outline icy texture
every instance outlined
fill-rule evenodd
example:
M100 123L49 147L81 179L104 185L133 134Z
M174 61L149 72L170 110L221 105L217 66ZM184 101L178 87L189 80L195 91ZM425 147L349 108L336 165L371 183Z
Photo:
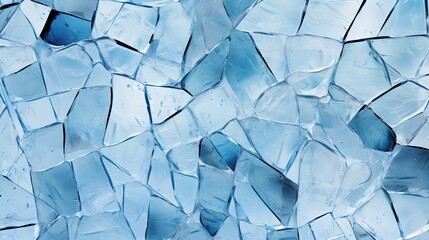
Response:
M421 0L91 0L0 0L0 240L349 240L429 240L429 64L428 1Z

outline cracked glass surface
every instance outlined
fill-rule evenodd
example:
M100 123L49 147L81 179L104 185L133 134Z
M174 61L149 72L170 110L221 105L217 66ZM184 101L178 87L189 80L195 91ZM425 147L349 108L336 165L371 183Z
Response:
M429 66L428 1L422 0L0 0L0 240L270 240L429 240Z

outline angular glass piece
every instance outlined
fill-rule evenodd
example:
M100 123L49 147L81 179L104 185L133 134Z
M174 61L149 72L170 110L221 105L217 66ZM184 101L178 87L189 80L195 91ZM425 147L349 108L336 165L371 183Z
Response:
M424 123L428 122L427 121L427 117L426 119L424 112L419 114L405 121L393 128L395 133L396 134L398 143L404 145L408 145L417 135L422 127L428 125Z
M20 45L15 43L11 41L10 42L2 39L0 39L0 56L4 56L0 60L0 76L6 76L18 71L29 65L33 63L37 60L34 50L29 46Z
M10 75L4 78L3 80L11 101L31 100L45 96L47 92L45 86L40 66L38 63L34 63L16 73Z
M30 175L30 169L29 165L25 156L25 154L21 154L16 160L13 164L8 171L6 175L9 179L24 189L29 192L32 192L32 185Z
M418 133L417 133L409 144L409 145L413 146L422 147L428 149L429 147L429 139L427 138L429 131L429 124L427 121L426 124L421 127Z
M243 17L243 16L247 14L247 10L253 6L253 4L258 0L224 0L223 3L225 7L226 11L234 26L236 26Z
M50 96L50 100L53 108L54 109L57 120L61 122L64 121L67 116L78 93L78 91L76 90L72 90L70 91Z
M271 231L267 236L267 240L292 240L299 239L311 240L311 238L305 238L306 236L300 233L299 232L299 237L301 238L298 238L298 233L297 229L283 229L285 230L281 230Z
M212 143L208 138L203 138L200 143L200 153L199 153L201 161L206 164L213 167L218 168L216 169L228 170L229 168L228 166L222 157L218 152Z
M58 52L41 61L41 65L47 89L49 93L61 92L72 89L82 88L92 69L92 61L80 46L76 45L73 45Z
M121 169L132 177L136 180L146 185L150 166L150 160L152 156L154 149L154 141L153 135L149 132L145 132L137 136L129 139L119 144L109 147L105 147L100 150L102 154L110 160Z
M376 239L399 239L401 236L393 210L391 207L391 203L387 195L383 190L379 190L371 200L356 212L354 216L356 222Z
M234 217L230 216L223 222L223 223L221 227L217 233L214 238L214 240L221 240L236 239L240 239L240 231L237 223L238 223L236 219Z
M394 192L417 195L418 196L429 197L429 182L427 173L429 166L429 150L415 147L403 146L394 158L384 179L383 186L389 192Z
M29 102L20 102L16 104L16 108L19 115L26 129L32 131L30 130L41 128L56 122L55 114L52 107L51 103L48 98L44 98L36 100Z
M89 75L85 86L87 87L100 86L111 86L112 78L112 74L108 71L106 69L102 64L98 63L93 67L93 68L90 75Z
M229 49L229 40L225 40L211 51L207 56L203 59L185 76L181 82L182 87L187 91L193 95L196 95L208 90L209 89L219 82L220 82L225 64Z
M353 129L359 136L366 147L382 151L392 151L396 143L396 137L394 133L391 128L384 123L381 119L377 117L371 109L367 107L361 109L349 123L349 127Z
M91 34L91 22L78 17L73 16L59 11L52 10L40 35L43 40L50 44L57 46L67 45L73 43L89 38Z
M171 167L175 170L184 174L190 174L196 176L197 174L197 169L199 161L199 143L194 142L189 144L188 144L175 148L168 152L167 157L170 162Z
M39 198L51 206L63 216L70 216L80 211L80 203L74 174L70 163L66 162L45 171L32 171L31 177L33 184L33 188L35 197Z
M53 0L53 5L56 10L82 18L87 19L85 20L91 21L94 13L97 7L98 1L99 0L81 0L69 1Z
M241 152L241 147L240 147L230 139L226 136L220 133L215 133L210 136L210 140L213 144L219 154L226 163L230 169L234 171L235 170L236 162Z
M173 236L179 228L182 221L186 215L174 206L165 201L160 198L151 195L150 199L149 210L148 223L146 235L146 239L164 239L173 237Z
M354 97L364 102L372 99L389 89L391 86L383 61L380 57L371 47L367 41L360 42L345 44L343 52L338 64L334 79L335 84L341 87Z
M226 219L227 215L221 212L217 212L205 209L203 209L200 214L200 221L203 226L204 226L211 236L214 236L217 232L224 221Z
M37 37L38 36L39 36L43 29L49 16L51 9L50 7L40 4L39 4L34 1L30 0L26 0L21 2L20 7L25 16L31 24Z
M199 195L198 197L200 205L204 208L219 212L225 211L233 188L233 176L230 172L222 171L211 167L199 166L199 177L200 181L199 188Z
M22 43L28 45L32 45L36 42L36 37L30 22L28 20L20 8L18 7L8 21L8 22L1 32L2 38Z
M267 238L267 230L263 227L258 226L242 221L239 222L239 223L241 235L243 240L266 240Z
M287 81L293 88L298 95L310 96L314 96L319 97L326 96L328 92L328 89L333 71L333 68L328 68L321 71L315 72L299 72L292 74L288 76ZM308 113L305 111L300 111L300 113Z
M211 240L213 239L206 230L201 224L191 222L186 224L175 234L174 239L181 240L191 240L195 239L204 240Z
M297 101L295 92L289 85L283 82L273 86L266 90L259 98L255 103L254 110L255 108L255 115L260 118L272 121L293 124L298 122L298 114L299 114Z
M14 160L18 157L20 153L20 149L17 140L17 134L14 128L12 120L6 110L0 116L0 131L1 135L0 140L0 174L5 174Z
M333 218L330 214L327 214L323 216L310 223L310 226L316 239L335 239L341 236L343 236L343 233L341 229Z
M34 238L35 226L36 225L32 225L25 227L15 228L3 230L0 231L0 237L1 239L10 240L31 239Z
M416 84L410 81L405 82L396 86L372 102L369 106L374 112L377 115L386 123L390 126L394 127L413 116L422 111L427 104L429 97L429 93L427 89L423 88Z
M199 183L197 178L193 176L186 175L175 172L173 172L174 189L176 198L183 210L186 214L190 214L194 209L196 202L198 191L198 185Z
M304 147L301 154L301 159L299 183L299 189L297 207L297 225L301 226L307 223L313 219L328 212L331 212L337 194L345 173L346 171L346 165L345 160L328 148L320 143L315 141L310 141Z
M104 144L111 145L118 143L128 138L136 135L148 129L150 125L150 118L146 101L145 89L144 85L126 77L118 75L113 75L113 99L112 106L106 131L104 139Z
M162 122L187 105L187 103L191 100L191 96L186 92L181 89L166 87L161 87L147 86L146 91L147 97L149 101L151 116L153 124L163 123Z
M249 12L238 25L237 29L250 32L262 32L272 34L295 35L300 25L306 3L304 0L297 0L289 1L287 7L284 7L284 3L280 0L266 0L259 3L249 11Z
M64 155L63 142L64 138L63 131L63 124L56 124L33 131L28 134L24 138L21 143L22 148L33 171L44 171L57 165L58 165L64 161Z
M44 231L39 234L38 239L42 240L59 239L67 239L69 234L68 232L66 219L64 217L60 217L51 223L51 226Z
M88 216L83 216L79 223L77 234L77 239L87 240L98 239L135 239L124 216L120 211L116 213L104 213L96 215Z
M148 189L141 184L136 182L132 183L124 185L123 209L124 215L128 222L133 233L136 239L144 239L146 234L147 220L149 208L150 193L149 193Z
M361 0L347 0L343 1L333 0L310 0L306 9L306 11L299 33L326 37L339 40L343 39L347 30L350 26L355 16L358 12L363 1Z
M109 88L103 87L97 87L80 90L64 124L65 128L65 154L67 159L77 158L95 150L101 147L104 137L104 132L107 124L107 120L110 107L111 92Z
M125 4L121 9L107 32L106 36L125 44L143 53L145 53L149 47L149 43L152 37L158 17L158 13L155 9L133 5Z

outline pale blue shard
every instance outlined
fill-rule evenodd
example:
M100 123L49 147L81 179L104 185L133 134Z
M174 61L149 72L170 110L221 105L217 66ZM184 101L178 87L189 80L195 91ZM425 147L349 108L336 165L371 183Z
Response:
M103 155L110 160L126 174L136 180L144 184L146 184L149 172L150 164L150 160L152 156L154 149L154 139L153 135L149 132L144 132L144 133L113 146L105 147L100 150Z
M47 92L39 63L34 63L19 71L6 77L3 79L5 86L7 92L11 101L31 100L45 96Z
M334 78L334 82L354 97L364 102L371 100L378 96L390 88L391 84L385 68L383 60L380 57L371 47L367 41L360 42L345 44L342 55L338 63ZM370 85L370 88L366 87Z
M119 12L114 19L108 30L105 34L105 36L109 37L145 54L149 47L149 43L155 30L155 26L158 18L158 14L156 9L144 7L128 4L124 4ZM136 31L137 28L140 31Z
M168 152L167 157L170 163L171 168L181 173L190 175L197 176L197 169L199 161L199 142L195 142L187 144L175 148Z
M67 116L78 93L78 90L73 90L65 92L59 94L53 95L49 98L56 116L57 121L62 122L64 121Z
M202 224L211 236L214 236L217 232L227 216L225 213L212 211L213 210L203 209L200 214L200 220L201 224Z
M224 0L223 3L225 7L226 11L234 26L236 26L246 14L248 9L252 7L257 1L255 0Z
M67 159L71 159L83 156L90 152L99 149L102 145L110 107L111 93L109 88L103 87L97 87L93 88L83 89L79 91L79 92L64 124L65 128L65 155Z
M28 102L20 102L15 105L18 114L25 128L30 131L32 130L41 128L47 126L56 122L55 114L50 101L49 98L43 98Z
M187 91L193 95L196 95L206 91L212 87L216 84L221 81L222 75L229 49L229 40L225 40L216 47L205 57L183 78L181 82L182 87Z
M293 182L282 174L282 173L260 159L248 153L242 153L238 161L236 169L246 176L250 184L261 199L280 221L283 225L287 225L293 213L293 208L297 202L298 194L298 186Z
M93 21L92 35L90 35L94 38L99 38L103 36L107 32L121 9L124 3L112 1L105 1L103 0L98 2L97 10L95 15L95 19Z
M12 240L31 239L33 239L35 230L35 225L31 225L29 226L17 228L8 229L0 231L0 237L1 239Z
M78 191L83 213L87 215L91 215L108 212L114 212L119 211L119 207L116 201L114 192L113 190L108 176L101 161L101 156L97 153L92 153L80 158L72 161L73 169L75 176Z
M304 236L300 234L298 236L298 232L297 229L283 229L285 230L281 230L271 231L267 236L267 240L294 240L299 239L312 240Z
M53 2L53 8L59 11L72 15L91 21L98 4L99 0L80 0L70 1L52 0Z
M32 171L44 171L48 169L56 166L60 164L64 161L64 156L63 141L64 137L62 124L55 124L50 126L33 131L25 136L25 137L21 142L21 146L31 167Z
M241 235L243 240L266 240L267 238L267 231L264 227L260 226L257 226L250 223L244 221L240 221L239 224Z
M0 174L5 174L8 169L15 159L19 156L20 152L20 148L17 141L17 137L18 137L13 125L13 122L7 111L3 111L3 112L0 116L0 130L1 134L0 141Z
M93 66L92 70L87 80L85 85L86 87L103 86L111 86L112 79L112 75L101 63L97 63L97 64Z
M173 115L178 111L185 107L191 99L191 96L185 91L179 88L167 87L163 87L147 86L146 89L147 98L149 101L149 105L151 116L152 122L155 124L161 123Z
M28 20L20 8L18 8L10 18L8 22L1 32L0 34L2 38L22 43L28 45L32 45L36 42L36 37L30 22Z
M199 188L199 194L198 198L200 205L204 208L219 212L225 211L234 185L233 182L233 175L229 172L220 170L212 167L204 166L199 166L199 177L200 181Z
M92 69L92 62L88 55L83 50L79 45L73 45L58 52L41 61L41 66L43 71L43 75L48 93L54 93L61 92L72 89L82 88Z
M215 133L210 136L210 140L213 145L222 158L226 163L230 169L234 171L235 170L236 162L241 152L241 147L239 146L225 135L221 133Z
M331 77L334 69L332 67L316 72L299 72L292 74L288 76L287 81L293 88L298 95L305 96L314 97L312 96L318 97L322 97L327 95L329 86L331 81ZM302 111L298 111L301 113L308 114L308 112Z
M295 35L300 27L303 14L306 3L304 0L296 0L288 1L287 7L284 7L284 2L281 0L265 0L257 3L241 21L237 27L238 30L250 32L262 32L270 34Z
M339 40L343 40L343 39L355 16L358 12L363 1L361 0L347 0L343 1L335 0L310 0L308 3L303 21L299 31L300 34L307 34L331 38Z
M95 215L87 216L83 216L80 220L77 231L76 239L84 240L103 239L135 239L133 234L122 212L117 212L115 213L103 213Z
M349 123L349 127L353 129L359 136L366 147L377 150L384 151L392 151L396 143L396 137L392 129L388 126L377 116L374 113L370 108L364 107L366 108L361 109Z
M255 108L255 115L260 118L271 121L294 124L298 123L299 113L297 98L295 93L293 89L288 83L282 82L267 89L258 99L255 103L254 110Z
M214 146L212 142L207 138L203 138L200 143L200 158L202 162L210 166L223 170L228 170L229 168L225 161Z
M429 148L428 143L429 145L429 139L427 138L429 129L429 123L426 122L420 129L416 135L414 137L410 143L411 146L415 146L425 148Z
M146 235L146 239L161 239L172 238L176 232L179 228L181 223L186 216L184 213L174 206L160 198L155 196L150 197L149 209L148 222Z
M234 103L231 98L227 93L222 87L216 87L205 92L195 97L193 101L188 105L190 112L194 115L195 120L199 127L199 130L203 133L207 133L209 134L223 127L227 123L231 120L237 117L237 109Z
M8 21L15 12L19 6L20 5L15 4L11 4L9 5L5 5L0 8L2 8L0 12L0 30L2 30L8 22Z
M104 38L100 38L102 39L97 40L97 45L99 49L105 64L108 69L120 74L124 74L130 76L132 76L136 72L142 57L141 53L132 50L119 44L112 40Z
M297 154L300 147L306 139L306 135L305 130L300 127L295 125L285 124L263 120L256 118L248 118L240 121L249 139L253 144L256 150L266 162L281 169L288 169L293 162ZM268 137L273 141L265 141Z
M79 200L78 191L72 167L69 162L65 162L57 166L44 171L32 171L31 176L33 184L33 189L35 197L39 198L64 216L70 216L80 211L81 205Z
M393 128L395 133L397 137L397 142L402 145L407 145L412 141L413 141L415 137L419 132L421 128L427 124L427 120L425 114L421 113L417 115L400 124Z
M0 59L0 76L6 76L16 72L33 63L37 60L34 50L29 46L22 45L11 41L0 39L0 56L9 56Z
M379 36L383 36L398 37L415 35L426 34L427 32L427 28L425 6L425 0L399 0L396 4L394 9L390 14L379 34Z
M178 202L185 213L188 214L192 213L197 203L198 185L199 183L197 177L187 175L172 171L173 175L174 187L175 195Z
M318 239L333 239L338 238L344 235L341 229L335 220L330 214L326 214L321 217L310 223L311 231L312 229L315 238Z
M217 233L214 238L214 240L221 240L236 239L240 239L240 232L237 222L238 224L237 218L236 220L233 216L229 216L223 223L221 227Z
M51 226L44 231L39 234L38 239L42 240L59 239L67 239L69 234L68 232L66 219L63 217L61 217L53 221Z
M9 169L6 175L9 179L27 191L30 192L32 191L32 186L30 174L30 169L29 165L25 156L26 155L22 153L16 160L13 164Z
M137 182L135 182L124 185L123 208L124 215L136 239L144 239L146 234L147 220L149 208L150 193L148 189L143 185Z
M0 229L4 229L22 226L37 223L37 219L36 208L34 198L31 193L26 191L14 183L4 176L0 176L0 203L2 207L0 210Z
M276 80L265 64L263 60L258 53L252 40L248 34L236 31L231 33L231 44L225 71L226 78L239 99L243 108L247 108L253 105L257 98L270 86L275 84Z
M410 81L405 82L396 86L372 102L369 106L374 112L378 116L386 123L390 126L394 127L408 119L414 116L423 111L424 108L427 104L429 98L429 94L428 90L415 83Z
M146 101L145 86L142 84L132 79L119 75L113 75L113 100L107 127L105 131L104 142L105 145L111 145L116 144L141 133L148 129L150 126L150 118Z
M418 196L429 197L429 184L427 172L428 171L429 153L428 149L406 146L402 146L394 158L384 179L383 186L389 192L396 192L404 194L410 194Z
M199 139L200 139L201 135L195 122L188 108L185 108L176 114L171 117L161 124L152 126L154 134L158 142L164 150L168 150L179 146L185 144L190 143Z
M196 239L203 240L211 240L213 239L200 223L192 222L187 224L186 224L181 228L179 230L174 236L174 239L181 240L192 240Z

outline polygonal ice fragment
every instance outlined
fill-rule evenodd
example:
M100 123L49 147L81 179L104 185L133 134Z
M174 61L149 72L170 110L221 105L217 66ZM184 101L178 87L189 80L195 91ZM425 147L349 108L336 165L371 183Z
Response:
M37 60L34 50L29 46L20 45L15 43L0 39L0 57L0 72L0 76L6 76L18 71L23 68L33 63Z
M46 90L45 85L42 74L41 68L39 63L34 63L19 71L4 78L3 80L7 91L12 102L24 100L30 100L42 97L46 95Z
M6 39L18 42L24 44L28 45L32 45L36 42L36 37L32 28L31 24L22 11L19 7L10 18L8 22L1 32L0 35L3 39Z
M205 228L211 236L214 236L219 229L221 225L227 217L225 213L212 211L211 210L203 209L200 214L200 221L201 223Z
M71 1L53 0L53 6L56 10L82 18L87 19L85 20L91 21L94 13L96 10L99 0L77 0Z
M199 183L197 178L193 176L190 176L179 173L172 171L173 175L174 187L175 195L179 203L183 210L186 214L190 214L194 209L196 202L198 191L198 185Z
M225 211L233 188L233 175L229 172L220 170L212 167L200 166L199 169L199 179L200 179L198 200L201 206L207 209L220 212Z
M50 100L56 116L58 121L62 122L63 121L64 121L67 116L72 105L77 96L78 92L77 90L72 90L70 91L50 96Z
M78 226L77 233L77 239L84 240L91 240L95 238L102 239L134 239L133 233L131 231L128 223L125 218L123 213L119 212L114 213L103 213L95 215L87 216L83 216L80 221Z
M0 131L1 135L0 140L0 174L4 174L12 163L19 155L20 151L17 140L17 134L14 128L13 122L9 115L7 111L4 111L0 116Z
M29 102L20 102L16 104L16 108L19 115L24 125L27 130L31 130L41 128L53 123L56 121L55 115L50 102L48 98L44 98L36 100Z

